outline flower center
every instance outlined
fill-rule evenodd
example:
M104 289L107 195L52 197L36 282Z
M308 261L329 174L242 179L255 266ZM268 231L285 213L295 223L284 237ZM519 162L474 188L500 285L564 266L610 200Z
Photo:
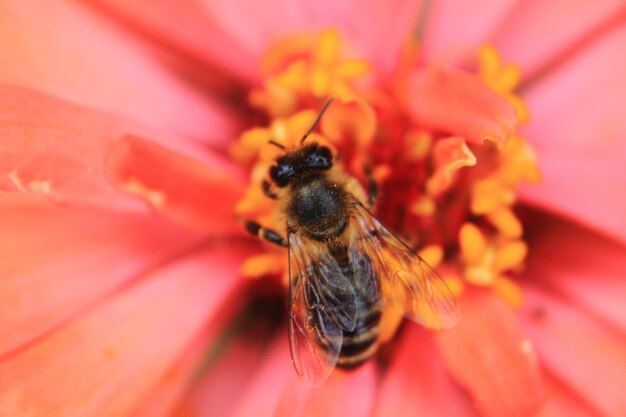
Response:
M246 130L232 149L234 157L249 168L251 183L246 194L236 207L236 214L284 234L284 221L277 217L277 203L264 195L263 185L270 167L283 152L272 141L288 148L296 147L328 97L336 97L309 140L329 147L345 171L366 186L370 175L379 185L379 197L373 209L374 216L415 250L442 275L451 289L459 295L468 285L491 288L514 308L523 303L521 292L513 279L523 266L528 249L523 237L523 227L513 208L516 197L516 189L521 182L538 182L539 174L533 151L520 135L513 134L501 148L492 142L470 143L461 136L422 125L409 115L401 96L405 88L407 68L416 68L416 50L409 50L398 69L394 83L382 85L372 73L373 64L350 56L336 31L326 30L316 35L305 35L283 40L268 50L261 66L265 77L263 86L249 93L249 104L267 114L269 124ZM529 116L524 104L514 91L520 80L519 68L503 63L494 47L483 47L478 53L478 70L472 74L514 106L520 123L525 123ZM248 277L281 276L288 283L287 254L283 249L268 247L244 263L242 273Z

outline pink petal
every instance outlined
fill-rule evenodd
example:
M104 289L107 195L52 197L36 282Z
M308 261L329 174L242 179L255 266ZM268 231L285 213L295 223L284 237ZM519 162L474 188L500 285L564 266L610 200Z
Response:
M133 136L126 136L118 141L112 148L107 161L109 174L118 186L145 199L159 212L186 226L202 232L221 233L240 229L235 220L232 209L243 193L243 182L240 175L235 176L236 171L229 163L216 159L212 167L178 153L173 152L153 142ZM233 175L223 173L229 169Z
M476 51L476 48L487 42L490 36L502 23L514 8L517 2L516 0L485 0L475 1L439 0L432 3L429 13L424 36L422 53L427 60L433 62L452 62Z
M373 406L375 389L375 375L373 362L369 362L356 370L337 374L329 378L326 383L317 389L311 390L300 385L291 384L285 387L276 409L276 415L300 417L339 417L344 416L369 417Z
M280 397L283 387L290 385L299 386L300 382L290 361L290 355L286 332L281 332L275 339L266 356L260 368L250 375L246 386L236 404L235 409L231 416L236 417L247 417L253 415L257 417L270 417L275 416L275 409Z
M172 416L172 412L178 402L187 390L192 385L193 380L202 361L202 357L206 352L206 347L215 340L207 341L204 336L192 344L182 356L173 361L172 366L163 373L156 384L150 391L149 396L143 400L139 408L129 415L132 417L163 417Z
M400 56L404 42L409 39L416 24L422 2L413 0L394 0L382 2L375 0L358 1L352 0L334 2L311 0L294 3L287 0L276 0L261 2L254 0L240 0L236 1L220 0L204 1L202 2L215 22L221 25L222 29L238 41L248 54L255 56L258 60L269 44L283 37L298 33L330 27L336 27L356 51L358 56L368 59L375 63L375 69L383 73L387 72L393 68Z
M191 415L198 417L227 416L231 415L238 402L240 397L247 388L251 376L262 362L267 345L274 332L273 326L269 326L264 322L258 323L259 318L253 318L252 329L247 329L246 334L238 335L234 342L227 344L224 353L210 366L200 382L194 387L191 393L178 408L176 415L184 416ZM264 321L264 316L259 319ZM238 327L235 331L239 331Z
M274 346L268 354L264 364L254 376L239 401L233 416L237 417L252 416L262 417L279 416L302 417L369 416L373 404L375 377L372 361L353 372L345 373L340 371L333 374L320 388L312 390L308 388L298 379L290 359L287 339L287 335L283 333L278 338Z
M493 42L503 55L504 59L520 65L526 77L532 77L553 65L557 65L595 42L597 36L620 22L625 10L626 0L608 0L596 3L585 0L555 0L546 2L532 2L518 1L506 20L502 21L498 30L493 35Z
M624 306L626 293L626 248L622 245L557 217L532 212L532 217L538 226L528 230L528 237L531 250L528 265L527 275L532 278L543 287L547 287L567 299L572 303L626 332L626 310Z
M150 216L110 214L96 211L58 209L38 197L2 192L0 196L0 292L0 356L43 335L137 276L148 268L177 252L194 244L200 239Z
M0 11L3 21L0 27L0 82L27 87L92 107L125 115L157 128L190 136L200 140L229 139L234 136L233 123L220 105L196 93L167 71L156 59L149 48L126 34L117 27L75 2L51 1L30 2L1 2Z
M130 126L128 122L104 113L86 109L21 88L0 85L0 135L3 139L0 146L0 189L16 191L33 191L41 193L58 202L70 202L82 205L93 205L116 209L146 210L141 202L115 188L105 176L103 162L111 140Z
M542 360L542 365L557 379L578 395L602 415L618 417L626 415L626 398L623 393L626 382L626 374L623 366L626 362L626 345L624 338L565 302L542 292L535 287L529 285L524 288L527 301L522 316L524 326L534 342Z
M514 314L507 305L491 293L476 290L465 292L460 300L462 319L457 327L437 334L437 341L446 364L453 378L468 391L483 416L490 417L526 417L540 410L544 403L545 394L542 379L531 343L521 330Z
M446 371L439 352L434 344L430 333L413 325L408 325L397 349L393 353L390 366L383 378L375 406L374 416L384 417L388 416L401 417L426 416L457 416L462 417L477 416L466 395L459 390Z
M569 391L561 384L551 378L543 378L547 382L548 396L549 399L545 406L537 416L538 417L599 417L599 415L592 411L589 407L582 403L580 398Z
M32 346L0 362L0 414L39 416L64 415L76 417L97 415L102 417L126 415L137 408L164 374L200 334L202 330L216 315L222 302L226 301L239 282L238 268L247 251L243 247L212 244L204 250L161 268L118 294Z
M481 143L485 140L494 141L501 146L514 133L517 121L515 109L501 96L482 83L476 76L463 71L433 67L414 72L411 78L406 99L410 114L417 122L427 127L463 137L468 141L474 143Z
M624 98L626 94L626 59L623 52L626 41L626 25L599 40L595 45L574 57L564 66L532 87L525 96L532 115L532 124L523 132L535 147L544 180L539 186L526 187L522 191L522 196L535 204L564 213L588 225L626 241L626 200L623 196L623 191L626 187L624 164L626 160L626 119L624 115Z
M255 81L259 78L258 65L254 65L255 59L240 46L236 40L226 33L197 0L161 0L157 2L149 0L137 0L130 2L122 0L93 0L89 4L105 15L110 16L116 21L127 26L150 40L174 53L190 59L195 65L202 64L202 71L223 71L222 77L226 76L231 78L240 77L249 82ZM225 81L221 78L222 87Z
M171 366L160 377L156 384L151 390L150 394L136 411L132 413L132 417L165 417L175 415L175 410L193 385L197 382L199 372L206 366L207 356L216 350L220 349L230 329L226 326L231 326L236 314L240 313L242 301L247 298L241 290L229 295L227 300L220 300L221 305L219 311L215 312L208 327L204 329L201 335L197 337L181 356L173 362Z

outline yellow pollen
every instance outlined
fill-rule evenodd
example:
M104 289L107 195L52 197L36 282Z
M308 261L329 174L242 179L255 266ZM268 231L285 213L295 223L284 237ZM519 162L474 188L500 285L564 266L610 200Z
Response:
M457 296L457 297L461 295L465 287L464 281L457 276L451 275L444 275L442 278L448 287L451 291L453 295Z
M494 282L492 287L495 292L508 304L515 309L519 309L522 307L524 299L522 290L516 283L509 278L505 276L499 276Z
M474 264L479 262L485 256L487 248L487 243L482 233L478 227L471 223L465 223L460 230L459 243L463 260L469 264Z
M17 190L22 191L29 191L41 193L45 194L49 194L52 190L52 186L50 180L33 180L26 183L24 181L16 170L15 170L8 173L7 176L16 188Z
M357 145L362 147L368 145L374 136L377 129L376 116L373 110L364 100L357 97L349 99L337 99L327 111L320 123L323 134L331 140L336 141L343 139L355 141Z
M146 200L152 205L156 207L159 207L163 205L165 201L165 194L161 191L149 188L140 182L134 179L130 180L123 185L124 190L132 194L138 195Z
M516 241L507 242L495 252L495 257L493 266L496 271L503 271L512 269L520 265L525 258L528 250L526 243L520 240L514 240Z
M314 53L313 61L320 65L331 65L338 59L340 52L340 41L339 34L334 30L325 30L320 34L317 47Z
M251 91L249 98L250 104L266 111L273 116L284 116L294 112L300 101L312 98L322 100L330 96L347 99L354 96L353 81L372 72L370 63L361 59L345 58L343 54L345 49L338 32L332 29L322 30L318 36L299 36L290 41L280 41L269 49L262 60L262 68L267 77L263 88Z
M491 224L496 228L500 234L507 238L517 238L521 237L523 231L521 223L514 214L510 207L503 206L488 213L486 217Z
M283 273L285 269L285 257L283 253L273 251L254 255L245 260L241 267L240 272L244 277L255 278L261 277L266 275L279 274Z
M418 216L428 217L434 215L436 210L436 205L434 201L431 197L427 197L425 196L411 203L409 207L410 212Z
M491 286L495 285L503 272L518 269L526 257L528 249L526 243L520 239L507 240L504 236L486 237L484 232L472 223L466 223L460 228L459 239L459 244L461 252L461 260L464 266L463 275L469 283L479 286Z
M443 254L443 249L440 245L436 245L432 244L434 245L429 245L420 250L419 253L420 257L425 261L432 267L435 268L442 262L444 253Z
M428 155L431 150L433 140L432 135L427 132L413 130L409 130L405 135L405 142L407 143L408 153L407 157L411 159L416 161L420 160L424 158Z

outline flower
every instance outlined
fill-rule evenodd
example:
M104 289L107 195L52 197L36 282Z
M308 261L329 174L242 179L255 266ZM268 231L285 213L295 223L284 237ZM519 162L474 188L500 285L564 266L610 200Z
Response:
M2 3L0 78L0 185L2 192L2 276L0 292L0 409L6 415L169 415L205 415L296 414L407 415L524 415L530 413L624 415L624 309L623 250L626 224L616 192L622 188L623 125L619 116L625 88L620 48L624 40L623 5L614 1L601 5L544 4L435 2L427 10L418 2L366 3L354 14L350 3L330 6L323 2L291 7L270 3L160 2L147 8L139 2L100 0L86 4L58 2ZM403 104L411 117L403 124L427 128L407 135L416 159L432 148L433 175L423 177L429 191L410 200L386 195L390 205L408 201L416 215L432 216L433 200L459 181L466 181L476 222L450 205L445 222L459 231L460 263L448 283L459 292L463 318L458 328L434 335L409 323L380 354L380 374L371 361L353 373L335 375L320 390L310 391L297 382L289 358L286 335L272 318L280 309L280 302L240 305L251 294L280 289L280 282L240 280L241 265L254 272L264 263L280 273L272 257L244 238L232 212L245 194L246 172L230 160L228 151L237 135L264 120L288 119L316 103L302 104L283 87L306 88L313 98L336 92L346 113L323 120L321 131L330 140L348 130L356 141L348 170L354 173L371 141L372 124L394 129L398 114L371 113L353 93L399 78L398 57L411 58L406 41L421 15L423 44L416 58L432 66L412 77ZM533 172L489 169L488 175L471 176L473 161L488 161L492 146L479 144L484 138L504 141L513 131L511 113L524 120L523 104L528 107L530 120L509 143L517 152L497 151L495 160L527 164L525 138L537 153L543 183L522 188L520 199L533 206L513 216L508 174ZM275 41L292 39L277 51L295 52L328 26L337 28L340 39L360 50L342 66L335 65L332 38L309 74L296 65L287 73L269 65L282 79L264 77L258 70L262 56ZM208 346L216 346L204 376L181 402ZM519 63L522 76L520 88L514 89L518 76L483 45L489 40L503 55L503 62ZM466 67L481 50L481 83L476 76L448 68ZM377 163L373 174L384 184L399 170ZM437 229L414 223L407 232ZM245 160L249 147L240 148L236 159ZM436 245L424 257L437 262ZM310 84L289 85L308 74ZM525 272L516 271L528 249ZM263 114L251 110L244 99L248 97ZM441 85L450 85L451 95L440 94ZM519 225L527 231L520 241Z

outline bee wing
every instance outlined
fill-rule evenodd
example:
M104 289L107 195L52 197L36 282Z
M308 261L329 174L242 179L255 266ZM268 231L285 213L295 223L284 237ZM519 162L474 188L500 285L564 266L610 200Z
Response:
M344 331L353 331L356 325L356 298L355 291L351 283L343 274L338 264L323 245L310 243L296 233L290 233L289 239L290 298L289 305L289 337L291 356L297 373L306 384L312 387L318 386L330 375L336 364L341 348Z
M357 202L356 207L358 230L354 243L358 251L362 251L372 258L376 271L379 276L384 298L387 303L391 302L401 309L406 317L427 327L437 329L454 327L457 323L459 318L459 308L455 297L443 280L425 261L398 238L381 225L363 205Z

